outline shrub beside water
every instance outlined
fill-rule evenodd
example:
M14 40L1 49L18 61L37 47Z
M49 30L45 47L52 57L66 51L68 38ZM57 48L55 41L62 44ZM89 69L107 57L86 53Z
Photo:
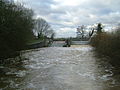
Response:
M32 19L33 14L32 10L29 9L24 7L24 6L20 4L16 4L12 2L10 2L7 0L0 0L0 59L3 58L7 58L13 55L16 51L20 51L21 50L25 47L27 42L33 37L33 31L32 33L34 22L33 17Z
M110 57L109 61L112 65L116 66L120 66L120 29L117 29L116 32L112 33L109 33L103 32L96 35L91 39L91 44L94 48L95 46L96 51L100 54Z

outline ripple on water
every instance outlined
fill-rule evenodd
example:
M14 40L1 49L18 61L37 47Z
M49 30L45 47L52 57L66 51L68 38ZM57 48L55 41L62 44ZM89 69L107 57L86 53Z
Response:
M1 77L1 80L5 83L9 82L9 84L6 84L6 90L10 88L12 90L11 88L23 89L24 90L109 90L110 87L114 87L115 86L117 81L113 78L113 74L111 68L112 67L108 67L102 65L104 64L99 61L103 59L101 59L97 57L95 57L94 52L92 47L88 45L81 45L79 46L73 46L68 48L64 47L57 47L41 48L33 50L26 51L26 53L24 50L23 56L28 59L26 60L24 60L24 64L25 70L20 69L16 69L10 68L5 70L9 71L5 74L9 76L10 77ZM0 69L6 68L1 66ZM20 78L21 80L21 81L19 80ZM13 75L14 77L11 76ZM108 89L103 89L106 88Z

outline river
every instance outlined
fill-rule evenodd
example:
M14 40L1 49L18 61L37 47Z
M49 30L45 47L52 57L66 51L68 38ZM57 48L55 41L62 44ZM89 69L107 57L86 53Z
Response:
M114 75L112 71L114 68L103 59L107 59L105 58L101 58L96 56L94 49L91 46L87 45L73 45L70 47L51 47L34 49L30 50L22 51L21 59L23 59L20 64L19 64L15 66L0 66L0 72L1 70L0 77L0 90L120 90L120 75Z

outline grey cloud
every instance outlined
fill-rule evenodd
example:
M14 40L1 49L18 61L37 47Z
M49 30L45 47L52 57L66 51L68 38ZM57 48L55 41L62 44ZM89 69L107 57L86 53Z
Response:
M61 29L65 28L69 28L71 29L68 36L70 35L74 35L75 37L75 30L71 31L71 30L76 28L79 25L85 24L86 25L94 24L98 22L104 23L107 24L115 24L120 22L120 11L119 7L120 3L120 0L84 0L84 2L76 6L65 6L60 4L62 3L58 3L53 0L23 0L24 2L25 3L35 11L36 16L44 17L52 26L57 32L62 32L56 35L61 36L66 36L66 35Z

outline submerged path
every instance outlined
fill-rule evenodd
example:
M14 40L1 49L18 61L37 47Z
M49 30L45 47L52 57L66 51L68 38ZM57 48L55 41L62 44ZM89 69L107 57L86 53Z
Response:
M113 78L112 67L108 64L106 63L101 60L105 58L98 58L96 57L92 47L88 45L73 45L73 46L69 48L65 47L55 47L41 48L33 50L29 50L24 52L22 56L26 58L23 63L25 63L23 65L24 69L18 68L20 69L10 68L9 67L10 70L11 71L6 74L6 78L5 76L1 76L3 82L0 83L3 86L0 86L1 90L4 88L3 90L17 90L15 89L24 90L120 90L120 85L117 79ZM104 66L103 64L104 62Z

